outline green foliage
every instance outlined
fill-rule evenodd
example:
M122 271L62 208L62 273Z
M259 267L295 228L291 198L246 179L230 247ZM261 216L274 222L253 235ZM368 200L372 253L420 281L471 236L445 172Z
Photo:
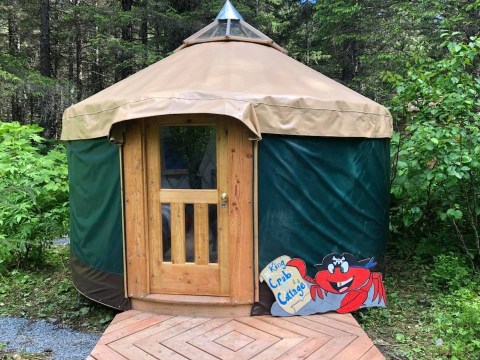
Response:
M317 0L314 9L314 24L311 36L316 44L316 48L322 55L318 66L313 66L327 75L344 82L348 86L377 101L387 103L393 95L391 91L381 80L379 73L386 71L403 74L410 51L421 52L433 57L443 53L440 36L443 31L457 32L456 39L460 41L468 40L470 36L478 36L479 32L478 12L480 7L480 3L467 0L417 1L391 1L369 0L362 1L342 0Z
M463 288L470 288L475 291L475 282L471 282L475 275L472 270L465 261L464 259L452 254L441 254L435 257L434 264L431 274L431 283L433 287L441 291L447 292L451 292L459 290Z
M433 328L437 343L442 344L441 349L442 358L455 359L477 359L480 355L480 340L478 336L480 329L480 318L478 315L480 311L480 301L476 292L467 288L461 288L442 298L437 299L433 307L433 311L435 315L435 323Z
M53 238L67 234L69 213L68 208L68 186L66 156L64 146L56 145L50 148L43 138L38 135L43 130L37 126L23 126L17 123L0 123L0 268L12 265L24 265L30 262L37 262L42 260L43 252Z
M440 359L480 359L480 343L477 338L480 331L480 319L478 315L480 308L480 298L478 294L480 287L480 280L464 260L454 255L438 255L433 264L416 257L408 261L392 259L388 263L385 281L388 303L388 308L370 308L354 314L362 326L388 358L439 360Z
M327 75L343 82L348 86L373 99L384 102L391 98L391 94L379 76L379 72L385 69L395 69L401 72L405 59L405 50L409 45L418 41L418 34L414 33L415 26L405 25L405 20L414 18L417 6L416 2L401 3L406 7L406 14L401 14L395 2L388 2L376 0L369 0L360 2L349 0L318 0L315 5L314 24L316 30L312 35L318 45L318 50L324 55L316 68Z
M441 291L433 302L433 312L435 319L433 328L437 343L442 343L442 351L445 357L461 359L466 358L477 358L480 353L480 340L478 336L480 329L480 299L478 295L480 288L480 280L467 265L465 260L453 255L440 255L436 257L432 272L432 289Z
M198 189L202 188L202 180L199 174L199 169L204 158L210 139L215 137L214 129L210 127L171 127L170 130L172 144L178 157L184 161L185 161L189 176L189 184L191 189Z
M314 4L311 2L269 0L263 2L257 9L256 15L252 23L253 25L273 39L287 50L290 56L309 66L316 65L322 59L329 58L322 54L315 39L315 35L318 30L313 20L315 12Z
M480 39L472 38L470 42L464 44L446 40L447 53L441 60L435 60L418 53L412 56L412 60L404 77L387 73L386 78L395 85L397 94L391 104L399 132L393 138L394 169L395 178L392 185L393 204L392 211L392 230L399 235L416 236L416 241L421 239L441 236L459 239L458 243L466 253L472 265L479 267L480 249L480 240L478 234L478 217L480 213L480 96L480 80L477 75L480 68Z
M1 345L0 343L0 360L47 360L51 358L48 353L30 353L11 351L3 351L1 348L2 343Z
M36 319L43 319L53 323L60 323L84 331L88 330L103 331L106 326L114 317L115 311L80 297L70 279L70 273L69 258L70 250L68 246L52 246L46 250L44 263L40 266L27 269L17 269L0 276L0 316L18 316Z

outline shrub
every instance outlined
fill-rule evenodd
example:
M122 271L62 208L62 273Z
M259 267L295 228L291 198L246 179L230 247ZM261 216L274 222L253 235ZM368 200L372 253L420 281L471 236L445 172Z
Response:
M440 254L434 258L434 264L431 273L431 283L434 288L441 291L449 292L450 293L465 288L470 288L472 291L476 285L476 282L471 280L476 278L472 270L462 258L452 254Z
M47 141L38 135L43 130L35 125L21 125L15 122L9 123L0 122L0 243L0 268L13 265L20 266L32 262L38 262L42 260L44 250L53 238L67 234L69 216L68 205L68 183L66 153L62 145L48 146Z
M476 291L465 287L437 299L434 304L432 311L435 317L435 323L433 329L433 334L437 342L441 341L442 345L438 353L445 354L444 358L453 359L478 359L480 355L480 339L477 337L480 332L480 318L478 315L480 311L480 299Z
M394 157L393 170L395 176L392 185L392 229L399 235L404 233L404 238L410 237L417 240L434 238L448 241L457 240L456 244L463 249L472 267L480 267L480 240L479 235L480 195L480 80L477 76L480 71L480 38L472 38L470 42L465 44L449 41L444 42L447 50L445 57L439 60L415 54L405 76L388 74L386 78L395 84L397 93L393 101L392 111L396 115L398 131L392 140Z

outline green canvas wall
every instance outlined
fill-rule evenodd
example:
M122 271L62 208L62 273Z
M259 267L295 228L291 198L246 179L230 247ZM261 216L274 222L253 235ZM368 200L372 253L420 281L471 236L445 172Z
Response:
M71 241L72 271L74 283L78 290L86 296L107 305L119 308L128 308L128 302L124 297L124 286L122 224L122 215L119 147L110 143L106 138L96 139L71 141L67 142L67 149L69 172L71 223L70 237Z
M283 136L266 134L259 144L258 156L259 196L259 266L261 270L272 260L281 255L303 258L311 272L314 272L313 265L321 262L323 257L331 253L349 252L360 258L374 257L381 261L384 255L388 233L389 185L389 139L339 138Z

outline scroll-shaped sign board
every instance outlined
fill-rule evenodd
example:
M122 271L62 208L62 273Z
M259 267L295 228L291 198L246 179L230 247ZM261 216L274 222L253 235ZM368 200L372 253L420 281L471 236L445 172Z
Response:
M351 312L361 308L374 306L385 307L386 297L381 273L370 271L376 264L373 257L357 261L353 255L346 253L341 254L331 254L324 257L322 263L314 265L317 271L314 278L307 275L307 268L305 262L299 258L292 259L288 256L281 256L269 263L260 274L260 280L265 281L275 295L276 300L271 309L271 314L275 316L307 315L332 311L343 313Z
M273 292L277 302L282 309L287 313L292 315L296 313L304 306L309 303L311 299L309 287L302 277L299 270L295 267L285 265L292 259L288 256L284 255L277 258L267 265L260 274L260 281L265 281Z

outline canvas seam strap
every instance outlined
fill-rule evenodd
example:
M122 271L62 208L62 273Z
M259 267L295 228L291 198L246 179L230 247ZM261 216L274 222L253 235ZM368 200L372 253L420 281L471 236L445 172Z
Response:
M391 114L385 114L373 112L369 112L354 110L345 110L322 108L299 107L294 106L277 104L272 104L261 102L244 100L242 99L224 97L212 98L204 98L200 99L196 98L168 97L150 97L148 98L140 99L124 103L118 106L95 112L79 114L80 115L67 116L66 119L71 119L79 117L93 115L115 110L129 104L136 103L156 99L174 99L178 100L199 101L229 100L242 102L252 104L255 106L258 105L262 105L274 107L295 109L296 110L312 110L327 111L343 113L353 113L373 115L379 116L383 116L387 118L392 118Z

